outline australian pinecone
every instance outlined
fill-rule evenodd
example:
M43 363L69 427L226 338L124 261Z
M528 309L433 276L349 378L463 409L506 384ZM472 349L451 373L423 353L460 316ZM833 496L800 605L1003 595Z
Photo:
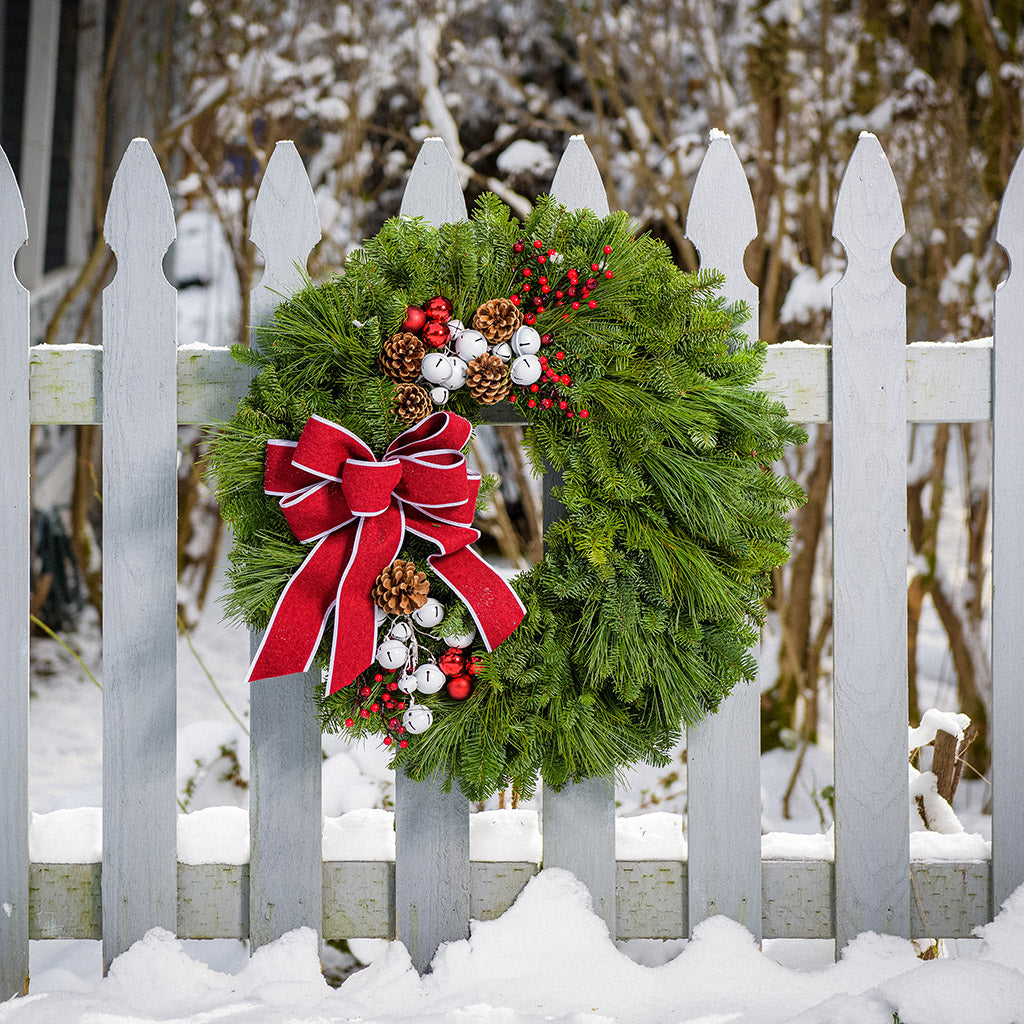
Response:
M399 384L394 400L394 409L397 416L404 422L411 425L416 423L427 416L432 410L432 405L428 392L422 387L416 384Z
M429 583L424 572L417 571L414 563L401 559L397 559L382 571L375 583L373 591L373 601L389 615L409 614L422 606L427 601L429 590Z
M476 310L472 322L472 327L484 335L490 344L496 344L509 341L514 333L523 323L523 315L515 304L506 298L496 298L486 302Z
M470 393L476 402L482 405L495 404L506 397L511 387L508 366L498 357L488 352L474 359L468 364L466 384Z
M420 374L420 367L425 351L424 342L414 334L407 332L401 332L393 335L385 341L379 360L380 370L394 382L405 383L415 382Z

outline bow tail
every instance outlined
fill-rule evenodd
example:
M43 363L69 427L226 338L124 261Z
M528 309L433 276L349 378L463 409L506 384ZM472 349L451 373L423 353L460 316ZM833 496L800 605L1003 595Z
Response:
M391 563L400 552L404 533L404 517L401 509L393 505L377 516L359 518L354 534L351 553L337 583L333 640L328 676L328 693L333 693L349 684L374 662L376 648L375 606L371 596L375 582L382 569Z
M356 529L350 528L333 532L317 543L282 591L249 672L248 682L306 671L312 662L324 631L327 618L335 602L336 583L344 567L350 560Z
M440 522L409 510L406 519L406 529L430 541L440 548L440 553L428 556L430 566L463 601L475 623L487 650L493 650L515 630L525 616L525 607L513 589L468 543L478 539L480 532L468 527Z

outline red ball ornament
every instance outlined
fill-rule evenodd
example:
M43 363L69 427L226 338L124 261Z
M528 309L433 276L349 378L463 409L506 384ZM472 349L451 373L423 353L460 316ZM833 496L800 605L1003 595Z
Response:
M427 318L427 314L422 308L415 306L408 306L406 313L406 318L402 326L404 331L417 332L421 330L426 322Z
M479 675L483 670L483 663L481 657L477 655L472 655L465 671L471 676Z
M435 321L429 321L423 328L423 341L434 348L440 349L446 346L450 340L451 334L450 330L446 324Z
M426 302L423 307L426 314L427 319L434 322L445 324L451 319L453 308L451 301L442 296L435 296Z
M469 675L460 675L449 679L446 688L448 694L452 699L459 700L464 700L472 693L473 687L473 681Z
M446 676L451 677L457 676L461 674L465 667L465 656L461 650L457 648L449 648L440 658L438 662L439 666Z

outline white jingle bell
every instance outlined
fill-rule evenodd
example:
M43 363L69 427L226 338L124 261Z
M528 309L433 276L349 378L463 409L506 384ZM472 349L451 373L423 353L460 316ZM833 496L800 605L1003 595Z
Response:
M405 673L397 681L397 686L400 691L406 694L411 694L417 689L417 679L413 673Z
M419 734L424 732L431 726L433 718L431 710L424 705L416 704L406 709L403 715L402 723L408 733L413 734Z
M491 353L501 359L502 361L507 362L513 358L513 352L511 346L506 342L501 342L491 348Z
M444 616L444 608L440 601L429 597L426 602L419 608L412 613L412 617L417 624L426 628L431 628L439 624L442 620Z
M376 659L381 666L390 671L400 668L406 664L409 652L405 645L396 639L389 639L380 644L376 651Z
M450 319L447 324L453 341L457 340L460 334L467 330L463 322L457 319Z
M488 344L484 334L474 330L467 330L461 333L455 344L456 354L467 363L484 354L488 351Z
M512 363L510 369L510 375L513 382L518 385L530 385L538 381L542 374L542 368L538 358L534 355L519 355Z
M452 647L463 649L468 647L473 641L477 635L475 628L471 627L467 633L445 637L445 641Z
M447 356L440 352L428 352L422 359L420 370L421 375L429 382L440 385L445 385L451 379L452 373L451 366Z
M533 327L525 325L518 328L513 335L510 343L512 351L517 355L537 354L541 348L541 336Z
M417 668L413 674L419 691L425 694L436 693L446 684L447 678L444 672L435 664L426 663Z
M446 386L450 390L456 390L462 387L466 382L468 367L466 362L461 358L457 356L448 356L452 374Z
M411 624L403 619L395 622L389 632L390 639L401 641L407 641L413 636L413 630Z
M450 396L449 388L439 385L430 389L429 395L434 404L439 406L446 404Z

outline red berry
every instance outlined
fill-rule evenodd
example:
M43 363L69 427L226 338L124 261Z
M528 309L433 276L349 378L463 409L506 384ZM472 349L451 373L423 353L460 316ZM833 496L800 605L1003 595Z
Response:
M552 406L552 400L548 398L544 398L541 402L542 408L546 409L550 409Z
M575 286L568 288L568 297L575 297L577 293L577 290Z
M345 726L348 728L352 728L354 725L354 719L350 718L345 720Z
M532 289L530 289L530 283L526 283L522 286L521 291L524 292L528 292Z
M562 375L560 379L562 384L567 386L571 384L571 379L569 375Z
M534 408L537 404L535 399L532 398L528 400L527 404L529 408Z
M589 417L589 411L586 409L582 409L579 413L580 417L585 419Z
M362 686L359 691L360 696L367 697L365 696L370 696L371 692L371 688L367 686Z
M588 303L588 307L591 309L596 309L597 305L596 300L590 300Z
M398 686L397 681L391 680L387 685L388 691L392 691L396 690Z
M370 705L370 711L375 713L379 712L380 708L380 703L375 702Z
M573 418L574 414L574 412L570 410L566 412L566 417L569 418Z
M510 296L510 300L514 305L518 306L520 303L520 297L517 295Z
M399 747L402 748L406 748L408 745L408 741L404 739L403 739L399 741Z
M524 322L528 325L532 325L536 322L536 317L533 313L529 313L524 316Z
M589 278L586 282L586 289L592 289L598 284L597 279L593 278Z
M513 244L513 251L517 253L523 252L524 248L524 241L520 240Z
M546 284L543 284L541 288L541 292L545 294L546 294L551 291L550 290L550 286Z
M384 677L381 673L377 673L374 677L374 682L378 683L382 682Z
M614 275L612 271L608 269L605 273L605 278L608 279L612 279Z
M547 252L547 256L552 256L556 255L556 250L552 249L548 249Z
M530 268L522 268L522 274L525 278L531 276L532 272Z
M386 745L391 745L392 741L392 737L386 735L383 739L383 743Z
M612 252L612 247L609 245L605 245L603 248L603 253L606 255L610 255Z
M546 257L542 255L541 255L537 257L537 262L540 264L544 264L546 261Z
M580 302L575 300L572 304L572 309L577 310L580 308Z
M534 240L533 244L535 248L540 249L544 246L541 240L537 239L538 240Z
M568 406L568 402L564 400L560 400L558 405L561 410L565 410Z
M590 268L592 272L596 272L600 270L600 266L596 263L592 263Z
M562 317L563 320L569 320L570 318L570 314L566 313L564 313Z
M512 394L510 394L508 400L509 402L514 404L516 401L516 395Z
M535 383L531 385L530 384L530 389L531 393L536 393L539 389L539 385Z
M538 282L542 285L548 284L547 283L547 278L543 276L542 276L538 278Z
M545 334L541 336L541 341L542 345L547 346L551 344L553 340L552 334Z
M561 350L557 350L555 354L556 359L561 360L565 360L565 352Z
M556 298L560 299L564 297L564 292L560 290L556 290L555 294Z
M365 708L360 708L360 716L367 719L370 715L370 711Z
M390 719L388 724L390 729L396 729L399 724L399 719L395 718Z
M396 730L399 735L403 734L406 732L405 727L400 725L397 730Z
M545 311L545 307L543 305L539 305L537 308L537 314L542 313Z

